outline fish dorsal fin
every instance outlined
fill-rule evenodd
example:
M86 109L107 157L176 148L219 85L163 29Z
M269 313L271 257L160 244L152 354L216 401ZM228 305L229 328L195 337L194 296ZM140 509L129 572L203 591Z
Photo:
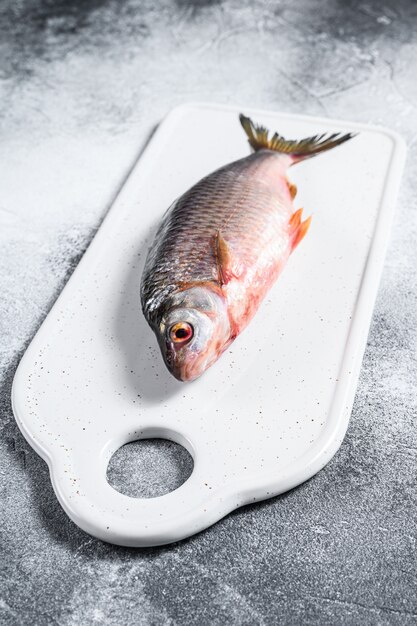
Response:
M218 230L214 236L213 245L214 253L217 265L218 273L218 278L220 285L226 284L233 278L239 278L243 270L242 264L229 245L224 239L220 230Z
M294 250L304 237L308 230L311 222L311 216L305 220L301 221L303 209L301 208L294 212L289 221L290 231L292 239L292 250Z

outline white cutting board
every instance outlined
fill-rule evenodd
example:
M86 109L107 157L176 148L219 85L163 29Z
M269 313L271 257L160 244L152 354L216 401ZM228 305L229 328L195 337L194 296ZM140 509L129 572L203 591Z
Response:
M13 380L13 407L18 425L29 443L49 465L52 483L60 503L72 520L87 532L106 541L127 546L147 546L173 542L204 529L237 507L282 493L311 477L329 461L340 445L346 431L367 336L405 156L404 142L393 132L354 123L230 107L190 104L174 109L162 123L123 188L89 248L24 355ZM357 137L337 149L293 167L289 174L299 191L294 204L313 214L312 226L248 328L212 368L194 383L181 383L173 379L164 366L156 340L140 312L139 290L142 268L155 228L168 206L193 183L216 168L249 153L248 143L237 119L240 111L288 138L300 138L323 132L359 132ZM106 468L113 453L127 441L150 437L169 438L185 446L194 458L194 471L179 489L160 497L144 499L126 496L113 489L106 480Z

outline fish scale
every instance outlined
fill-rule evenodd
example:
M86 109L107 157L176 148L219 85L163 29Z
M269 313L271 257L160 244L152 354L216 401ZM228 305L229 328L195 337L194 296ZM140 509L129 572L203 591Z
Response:
M217 231L221 230L223 237L239 250L239 257L244 265L252 265L267 243L282 231L282 217L279 210L289 219L292 210L283 201L284 194L279 194L278 175L276 197L255 175L262 176L262 164L272 161L276 162L277 175L283 167L276 153L255 153L255 154L218 170L198 183L175 203L158 230L152 252L148 259L143 279L145 299L155 307L164 299L168 286L170 292L180 285L197 282L212 281L217 272L217 268L213 245L213 239ZM287 240L289 233L283 233Z

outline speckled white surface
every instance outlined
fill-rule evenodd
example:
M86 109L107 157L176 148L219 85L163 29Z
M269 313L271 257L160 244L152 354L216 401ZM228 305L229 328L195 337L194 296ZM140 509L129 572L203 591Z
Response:
M288 137L307 137L316 133L349 132L359 133L347 146L293 168L290 175L299 188L296 205L319 206L311 231L248 329L209 372L191 384L175 382L164 366L155 340L139 309L138 290L144 259L157 224L172 201L209 172L250 152L238 121L239 109L187 104L172 111L161 126L128 179L85 256L22 359L13 384L13 406L18 423L29 442L49 464L53 486L64 509L81 528L102 539L123 545L138 546L166 544L199 531L239 506L280 494L312 476L332 458L346 431L404 162L404 147L399 136L350 123L245 110L257 122ZM195 460L192 475L179 489L158 498L134 499L113 489L106 480L107 463L118 447L130 441L155 436L183 443Z
M39 0L4 0L0 6L0 148L1 170L0 201L0 356L1 360L0 513L0 620L6 624L242 624L395 625L414 624L417 616L416 487L417 208L415 186L417 174L416 3L412 0L382 3L378 0L281 0L276 2L231 0L212 2L202 0L144 1L86 0L82 3ZM17 362L67 280L155 125L174 105L193 100L248 104L259 108L330 117L386 126L399 132L408 142L408 156L390 243L348 432L336 457L311 480L283 496L235 512L193 538L165 548L143 550L118 548L87 537L62 511L50 484L47 466L19 434L10 405L11 384ZM125 475L135 476L134 466L125 453Z

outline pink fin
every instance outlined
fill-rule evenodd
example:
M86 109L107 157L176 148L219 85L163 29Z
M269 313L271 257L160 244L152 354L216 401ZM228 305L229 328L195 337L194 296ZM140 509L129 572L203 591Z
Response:
M298 215L294 221L298 220L298 223L294 229L293 234L292 246L292 250L294 250L304 237L308 230L312 219L312 216L308 217L305 221L301 222L301 217L302 209L293 214L292 219L291 217L290 223L291 225L291 221L297 213Z
M290 182L287 178L287 183L290 195L293 201L297 193L297 187L294 183Z
M301 208L299 209L293 213L289 221L290 229L292 233L293 233L298 230L299 226L300 227L303 209Z
M233 278L238 278L242 273L243 269L239 261L232 251L230 247L224 239L220 231L217 232L214 238L214 243L213 247L218 269L219 283L222 285L226 284Z

